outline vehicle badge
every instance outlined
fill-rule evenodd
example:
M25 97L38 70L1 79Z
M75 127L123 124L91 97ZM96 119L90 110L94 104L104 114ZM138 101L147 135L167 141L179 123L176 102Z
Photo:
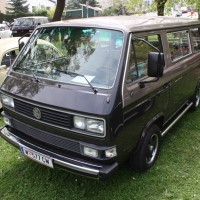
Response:
M41 112L39 108L35 107L33 110L33 114L36 119L41 119Z

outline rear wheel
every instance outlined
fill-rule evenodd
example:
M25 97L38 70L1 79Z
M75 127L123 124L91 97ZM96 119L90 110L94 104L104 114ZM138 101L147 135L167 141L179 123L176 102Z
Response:
M130 159L130 164L135 168L141 171L145 171L152 167L156 160L159 152L160 146L160 129L157 125L153 124L147 131L147 132L143 141L139 148L139 149L134 157Z
M199 108L200 100L200 90L199 87L196 91L196 92L193 98L192 99L193 105L191 106L191 110L197 110L198 106Z

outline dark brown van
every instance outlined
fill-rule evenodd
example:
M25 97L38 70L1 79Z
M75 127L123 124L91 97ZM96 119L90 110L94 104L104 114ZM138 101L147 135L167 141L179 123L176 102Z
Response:
M39 25L41 25L49 22L48 19L48 17L42 16L30 16L28 17L22 17L15 19L15 20L12 27L12 35L15 37L24 36L26 34L31 34L35 28Z
M5 126L1 131L1 137L20 149L23 154L36 161L49 167L59 166L70 171L90 176L96 178L103 178L109 175L117 169L119 165L128 159L133 167L143 171L149 169L156 161L160 146L160 140L182 115L188 110L196 110L199 104L200 47L200 25L199 21L181 18L161 17L155 17L117 16L70 20L46 24L39 27L33 32L31 38L23 47L1 87L1 99L3 106L3 115Z

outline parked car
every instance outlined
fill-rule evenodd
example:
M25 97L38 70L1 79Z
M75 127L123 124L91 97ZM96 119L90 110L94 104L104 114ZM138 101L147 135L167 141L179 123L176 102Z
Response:
M0 24L0 39L3 38L7 38L12 37L12 32L9 27L5 24Z
M188 11L187 7L181 7L181 12L183 13L187 13Z
M23 17L15 19L15 20L12 27L12 32L13 36L23 36L28 33L32 33L35 28L39 25L44 24L48 22L48 18L47 17L39 16L32 16L30 17Z
M18 41L20 37L14 37L10 38L5 38L0 40L0 66L5 65L7 68L10 67L10 66L18 54L19 52ZM22 40L27 40L27 38L26 38Z
M172 16L177 17L178 17L182 16L182 12L179 10L173 10L172 12Z
M14 60L17 56L19 52L18 41L20 37L13 37L11 38L4 38L0 40L0 85L1 85L6 75L9 68L10 67ZM24 42L29 38L24 38L23 40ZM0 102L0 104L0 109L2 106Z

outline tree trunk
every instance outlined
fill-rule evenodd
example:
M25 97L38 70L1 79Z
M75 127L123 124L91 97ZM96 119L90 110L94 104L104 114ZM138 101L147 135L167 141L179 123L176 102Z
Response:
M157 3L157 12L158 16L164 16L164 12L165 4L167 1L168 0L158 0L156 1Z
M57 3L55 12L53 17L53 21L60 21L62 16L63 11L65 7L65 0L57 0Z

